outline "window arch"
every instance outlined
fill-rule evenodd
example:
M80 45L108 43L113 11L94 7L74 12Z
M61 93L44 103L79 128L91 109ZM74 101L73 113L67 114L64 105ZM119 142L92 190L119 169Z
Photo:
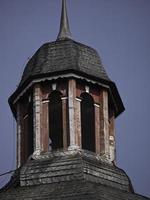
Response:
M49 96L49 131L50 145L52 149L56 149L63 148L63 131L62 114L62 109L61 92L57 91L53 91Z
M81 126L82 144L82 148L87 150L95 152L95 116L94 101L92 97L92 96L87 93L82 93L81 96L82 101L81 102Z

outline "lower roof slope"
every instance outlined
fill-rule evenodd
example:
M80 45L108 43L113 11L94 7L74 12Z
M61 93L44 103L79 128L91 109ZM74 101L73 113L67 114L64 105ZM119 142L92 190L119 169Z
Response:
M132 190L129 178L127 176L124 171L111 164L104 161L89 152L58 152L51 154L47 154L36 157L34 157L25 164L20 170L19 175L15 177L15 182L11 181L7 186L0 191L0 199L3 200L32 200L56 200L60 199L71 200L125 200L148 200L148 198L135 194Z
M83 180L81 181L74 181L55 183L35 186L19 187L8 190L4 193L0 193L0 199L3 200L34 200L87 200L148 200L148 198L132 193L127 192L117 189L88 181Z

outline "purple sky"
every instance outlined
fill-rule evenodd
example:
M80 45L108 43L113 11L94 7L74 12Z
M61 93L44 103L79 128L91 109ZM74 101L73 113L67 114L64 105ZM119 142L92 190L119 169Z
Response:
M125 170L131 179L136 192L145 195L150 196L150 126L150 31L150 0L68 0L68 12L70 20L71 31L75 40L91 46L99 52L106 70L111 79L116 82L126 110L116 121L117 155L117 163L119 167ZM20 80L24 67L28 60L41 45L46 42L55 40L58 32L60 15L61 4L61 0L0 0L0 173L15 169L16 138L15 123L7 102L8 98L16 88ZM8 181L8 176L0 177L0 187Z

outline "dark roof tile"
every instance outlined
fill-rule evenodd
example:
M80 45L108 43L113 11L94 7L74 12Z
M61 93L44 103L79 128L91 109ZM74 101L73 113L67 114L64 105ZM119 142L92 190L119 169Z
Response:
M46 153L37 157L32 157L36 160L28 160L25 166L19 170L14 178L16 183L16 178L20 180L15 184L12 180L8 186L0 190L0 200L64 200L130 200L150 200L150 199L136 194L128 188L130 183L127 176L124 171L105 161L99 159L94 156L96 155L86 151L78 152L64 152L60 151L62 152Z
M13 188L6 191L2 193L0 193L0 199L3 200L34 200L87 200L148 200L150 199L136 194L127 192L117 189L106 186L88 181L71 181L69 182L65 182L49 184L33 186Z
M21 86L29 77L33 77L37 75L43 75L52 73L57 72L62 72L68 70L73 70L78 72L82 72L88 75L92 75L92 76L110 81L105 71L100 58L97 52L92 48L80 43L74 41L69 39L65 40L61 40L45 44L41 47L39 49L28 62L23 73L23 75L20 84Z

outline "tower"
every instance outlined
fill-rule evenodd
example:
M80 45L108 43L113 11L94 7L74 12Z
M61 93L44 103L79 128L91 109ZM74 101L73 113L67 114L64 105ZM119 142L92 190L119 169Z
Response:
M121 170L115 166L115 139L114 122L116 117L125 110L115 83L110 80L104 69L100 58L97 52L92 48L73 40L70 32L65 0L62 2L62 12L60 30L56 41L44 44L33 56L26 65L20 84L9 100L10 105L17 122L17 157L18 175L14 176L10 183L6 188L6 192L2 194L5 199L28 199L58 199L56 198L64 199L109 199L113 196L119 196L120 199L144 199L144 197L137 196L133 193L131 184L126 174Z
M21 81L17 89L10 98L9 102L14 115L16 117L18 130L17 133L18 141L17 145L18 151L17 163L18 167L23 165L31 154L37 155L42 153L60 149L65 150L70 150L79 149L88 150L96 153L96 154L106 158L110 162L115 160L115 143L114 120L124 109L124 107L114 82L111 81L105 71L98 53L92 48L73 40L70 32L65 0L63 2L60 29L56 42L46 43L38 50L27 64L23 73Z

